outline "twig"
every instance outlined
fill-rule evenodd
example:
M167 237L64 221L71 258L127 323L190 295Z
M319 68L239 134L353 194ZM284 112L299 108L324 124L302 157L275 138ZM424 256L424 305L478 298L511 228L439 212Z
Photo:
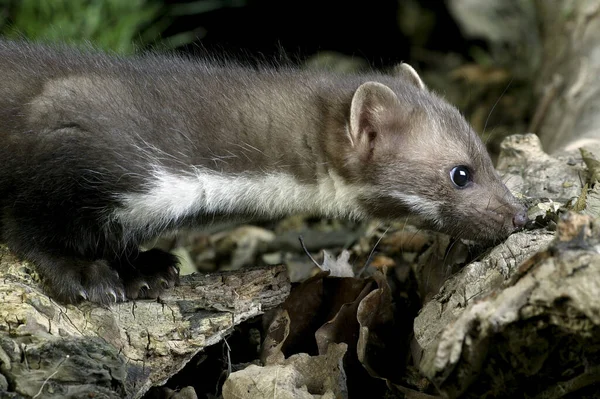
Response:
M306 247L303 239L301 235L298 238L300 242L302 248L310 259L317 267L321 268L321 266L311 255Z
M56 370L50 375L45 379L36 395L33 396L32 399L36 399L42 392L44 387L53 376L58 373L59 370L62 365L70 356L66 355L64 359L56 366Z

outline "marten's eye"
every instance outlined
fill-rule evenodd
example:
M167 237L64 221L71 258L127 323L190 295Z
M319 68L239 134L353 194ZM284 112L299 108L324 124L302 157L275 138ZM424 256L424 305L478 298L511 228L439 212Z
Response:
M460 165L455 167L451 170L450 175L452 181L458 188L462 188L467 187L468 183L472 181L471 175L468 168L464 165Z

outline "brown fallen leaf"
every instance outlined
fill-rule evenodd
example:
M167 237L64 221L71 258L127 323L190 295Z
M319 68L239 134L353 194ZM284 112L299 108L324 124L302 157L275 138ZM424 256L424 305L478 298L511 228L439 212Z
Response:
M348 278L329 278L327 272L322 272L293 287L289 296L281 307L287 311L290 319L290 329L289 334L282 346L282 351L286 357L296 353L318 354L318 350L314 334L322 325L333 318L343 304L354 301L369 281L364 279ZM267 325L271 323L271 319L267 319ZM269 355L263 354L261 358L265 358ZM275 311L271 312L272 318ZM276 338L268 338L276 341Z
M432 239L429 232L406 227L396 231L392 231L386 236L382 238L380 245L381 250L387 254L413 252L418 253L422 252L427 245L429 245Z
M261 361L264 365L281 364L285 359L282 349L283 345L289 334L291 321L287 310L278 307L267 330L265 340L264 340L261 352Z
M370 266L378 269L383 268L391 268L396 266L396 262L391 258L387 256L383 255L378 255L373 257L372 261L370 262Z
M359 326L356 316L357 309L361 301L372 291L374 284L371 282L364 286L362 290L355 300L349 303L343 304L339 310L332 319L323 324L315 333L315 337L319 353L324 353L327 349L330 343L334 343L345 342L349 344L350 350L354 349L358 340Z
M348 378L348 391L351 397L382 397L389 389L386 384L390 381L394 383L402 382L398 376L405 370L412 326L413 309L407 310L411 298L403 295L398 280L393 280L398 298L394 298L387 277L377 269L372 277L365 278L347 277L343 278L330 276L328 271L320 273L293 287L289 297L277 312L271 318L263 346L261 358L265 364L283 364L283 359L292 357L299 353L310 355L324 355L333 344L344 343L349 348L343 360L344 371ZM403 310L399 322L395 322L395 309Z
M408 353L405 343L408 339L410 334L410 329L402 329L397 324L394 318L394 307L392 295L389 284L383 274L378 273L373 276L377 284L378 288L370 292L360 303L357 310L357 321L360 326L357 348L358 359L372 377L391 379L394 383L399 381L405 367Z
M369 378L369 374L361 364L357 356L357 344L359 336L359 324L357 320L357 310L362 300L372 291L375 286L373 281L370 279L369 283L365 285L363 289L354 301L342 305L337 313L331 320L321 326L314 335L319 349L319 353L324 352L333 343L345 342L348 346L348 352L344 359L344 368L348 378L348 390L352 393L352 397L380 397L383 393L385 389L384 385Z

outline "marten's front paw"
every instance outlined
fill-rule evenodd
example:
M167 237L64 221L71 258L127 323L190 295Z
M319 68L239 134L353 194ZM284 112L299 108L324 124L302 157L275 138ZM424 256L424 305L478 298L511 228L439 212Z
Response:
M178 261L176 256L164 251L156 249L140 253L135 259L131 259L132 267L127 270L122 271L122 277L124 281L126 296L132 299L157 299L164 290L179 284L179 272Z
M111 267L106 260L87 261L79 260L71 260L70 267L61 269L64 274L52 279L46 281L47 288L50 292L51 296L60 302L65 303L78 303L85 300L106 305L118 302L125 301L126 297L124 284L116 270Z

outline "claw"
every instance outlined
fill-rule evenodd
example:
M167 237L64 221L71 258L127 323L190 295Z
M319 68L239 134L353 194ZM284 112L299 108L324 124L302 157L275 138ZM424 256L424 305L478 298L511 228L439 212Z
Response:
M149 292L150 288L150 286L145 282L139 287L137 296L140 297L144 297L147 292Z
M114 298L114 302L116 303L118 302L117 295L113 289L111 289L108 291L108 295L109 294Z
M123 290L119 290L119 298L121 302L125 302L126 300L126 296L124 291Z
M164 278L161 277L159 281L160 281L161 286L166 289L170 287L170 285L169 281Z
M88 300L88 298L87 294L85 290L80 290L78 293L80 297L84 300Z

